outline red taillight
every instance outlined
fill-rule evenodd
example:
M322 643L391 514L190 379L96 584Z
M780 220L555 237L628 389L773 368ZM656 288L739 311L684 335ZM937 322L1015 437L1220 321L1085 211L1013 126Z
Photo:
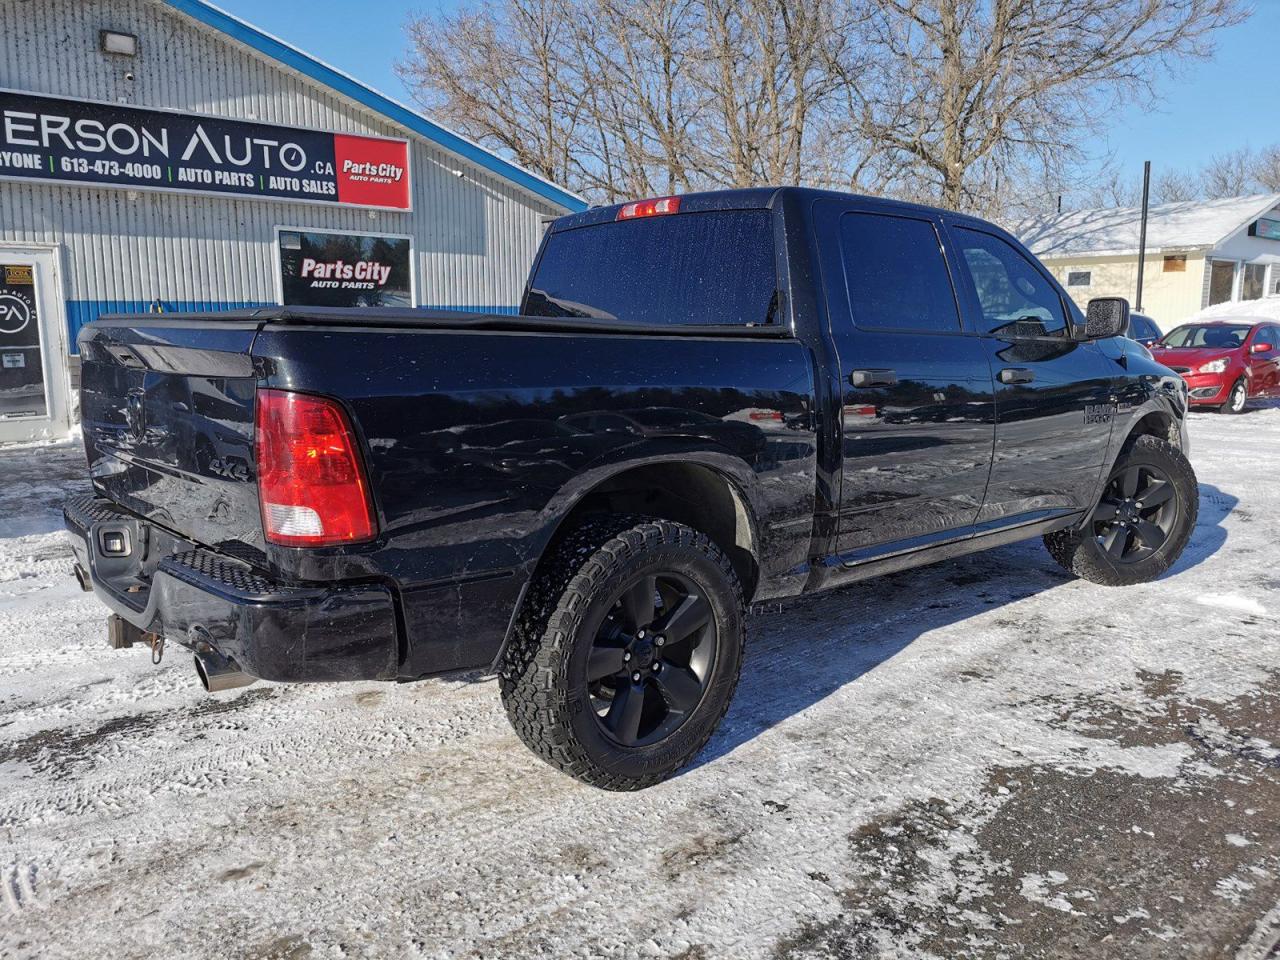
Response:
M680 202L680 197L668 197L666 198L644 200L626 204L620 208L616 219L623 220L671 214L679 212Z
M374 537L375 527L366 479L352 429L342 408L334 400L280 390L262 389L257 394L255 443L259 494L266 541L285 546L323 546L363 541Z

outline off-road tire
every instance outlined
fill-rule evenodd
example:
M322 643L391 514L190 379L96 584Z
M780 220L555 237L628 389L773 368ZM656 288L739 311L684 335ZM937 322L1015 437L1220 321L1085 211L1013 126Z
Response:
M1243 413L1247 406L1248 398L1248 385L1242 376L1233 384L1227 400L1219 408L1219 412L1227 414L1238 414Z
M660 782L690 762L706 744L726 712L738 683L744 642L744 605L741 585L725 553L705 535L678 522L627 515L601 515L587 518L559 542L541 565L524 602L498 681L507 716L520 739L538 756L561 771L589 785L616 791L638 790ZM590 703L583 661L612 595L628 578L647 570L672 570L695 579L712 607L717 631L715 660L701 701L682 724L664 739L650 745L627 748L612 741L600 729Z
M1105 554L1094 536L1092 519L1082 527L1076 526L1045 535L1043 539L1048 552L1065 570L1083 579L1105 586L1125 586L1152 581L1160 576L1175 563L1185 547L1195 527L1199 503L1198 483L1193 469L1181 450L1166 440L1148 435L1142 435L1133 439L1118 458L1111 475L1134 465L1152 463L1166 473L1173 484L1178 505L1177 516L1168 540L1150 556L1137 562L1125 564L1114 563Z

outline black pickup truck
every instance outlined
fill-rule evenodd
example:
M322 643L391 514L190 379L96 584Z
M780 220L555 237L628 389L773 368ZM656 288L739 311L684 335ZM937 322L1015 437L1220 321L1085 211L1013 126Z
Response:
M208 690L266 681L412 680L454 671L493 671L514 728L535 753L570 775L609 789L637 789L669 776L698 753L727 709L739 676L747 603L789 597L1036 536L1069 572L1105 585L1154 579L1177 559L1194 527L1199 495L1186 454L1184 382L1127 338L1124 300L1095 300L1085 315L1016 239L986 221L924 207L796 187L705 193L591 209L550 225L516 316L392 310L267 309L229 314L109 317L87 325L80 338L84 438L94 493L65 507L80 580L110 607L112 644L187 645Z

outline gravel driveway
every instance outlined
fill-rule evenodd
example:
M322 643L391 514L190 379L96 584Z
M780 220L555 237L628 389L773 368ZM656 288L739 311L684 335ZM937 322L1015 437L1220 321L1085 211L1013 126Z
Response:
M1016 545L756 612L740 691L724 726L692 770L640 794L604 794L567 779L535 760L509 731L492 680L251 688L207 696L178 648L153 668L145 651L106 649L103 607L75 586L57 505L83 486L80 448L68 445L0 451L0 957L879 957L1280 957L1280 403L1237 416L1193 415L1193 460L1201 480L1200 525L1181 563L1158 583L1119 591L1068 580L1036 542Z

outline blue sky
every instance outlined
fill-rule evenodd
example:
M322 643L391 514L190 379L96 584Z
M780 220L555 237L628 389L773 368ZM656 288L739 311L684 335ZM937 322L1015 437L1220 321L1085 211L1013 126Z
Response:
M1280 33L1280 0L1256 0L1257 11L1248 23L1219 34L1217 52L1211 61L1196 64L1160 84L1161 102L1154 112L1141 105L1124 109L1105 121L1106 136L1090 149L1099 158L1112 154L1117 163L1139 175L1143 159L1151 159L1156 173L1162 167L1197 167L1215 154L1245 146L1260 147L1280 142L1280 127L1275 122L1274 48ZM409 102L410 98L392 67L405 53L404 24L411 12L456 7L456 0L409 4L369 0L357 6L354 23L350 0L283 0L266 4L259 0L214 0L224 9L328 62L394 98Z

